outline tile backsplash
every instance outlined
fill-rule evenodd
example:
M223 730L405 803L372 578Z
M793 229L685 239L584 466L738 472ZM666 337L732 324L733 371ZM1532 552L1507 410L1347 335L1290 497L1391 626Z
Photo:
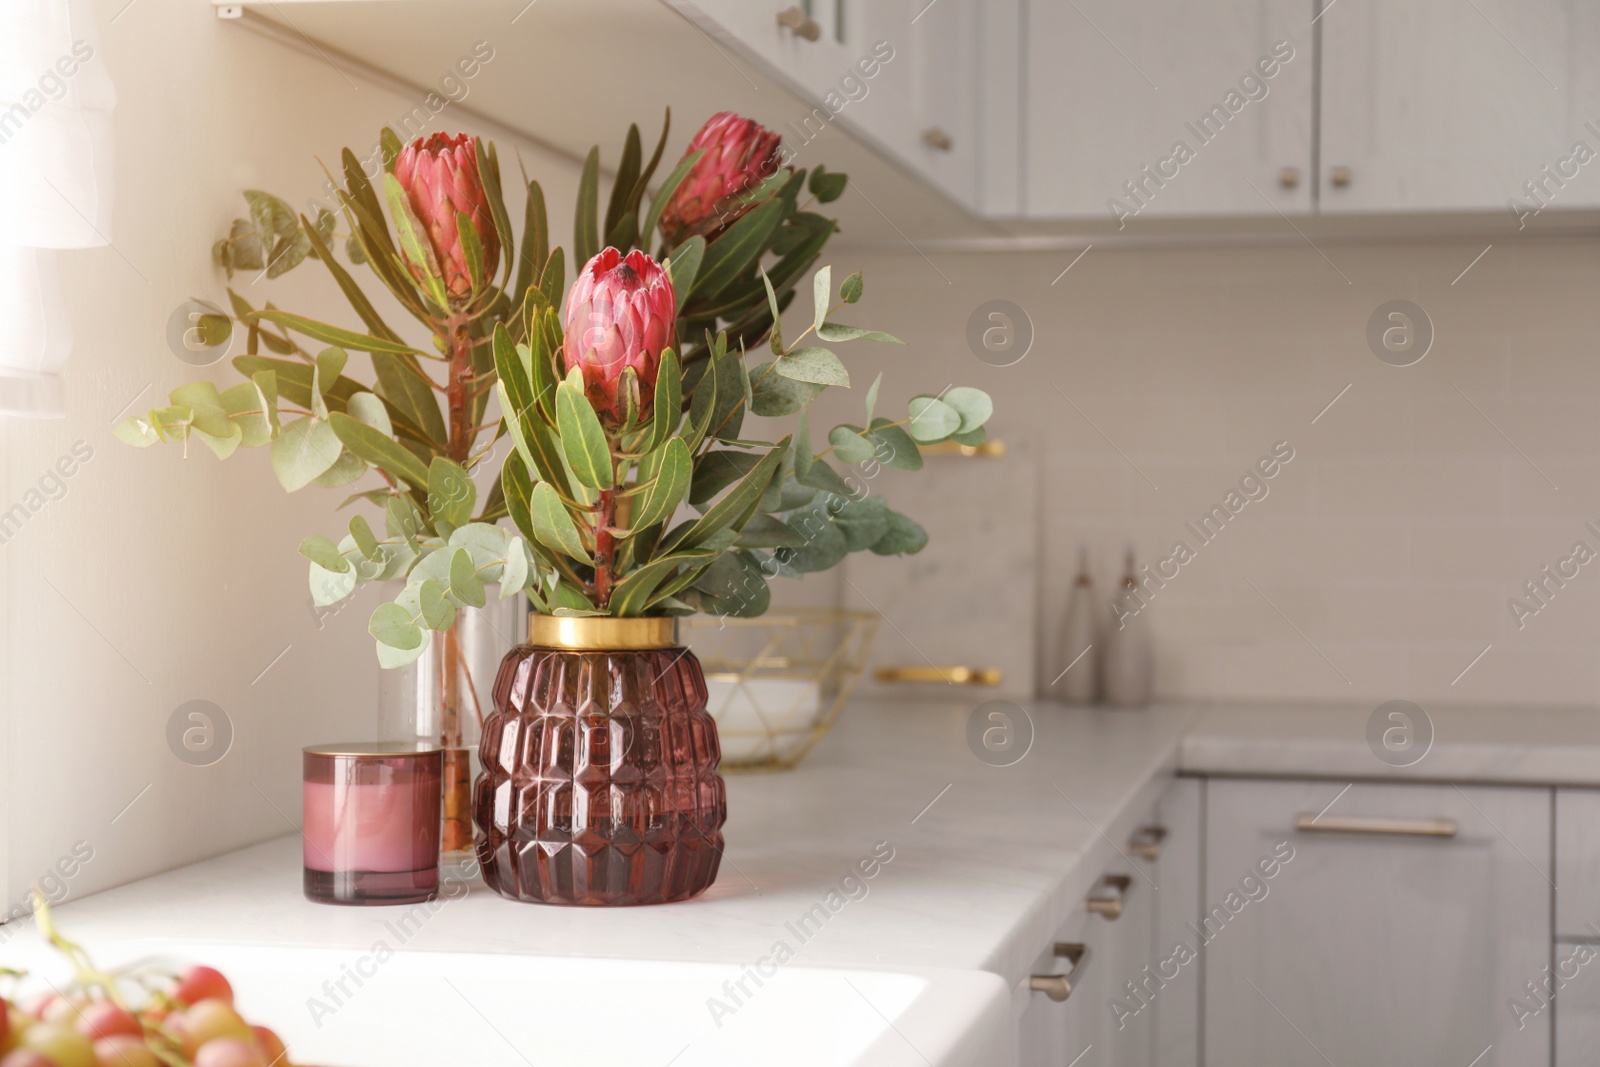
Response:
M1150 625L1157 648L1159 696L1195 698L1594 702L1600 677L1600 568L1583 565L1588 552L1600 553L1600 345L1600 248L1588 240L1530 242L1443 241L1123 250L1094 248L1063 275L1076 252L1009 254L837 250L834 262L866 270L867 294L855 317L905 338L908 348L867 354L863 376L882 366L886 396L956 381L988 388L998 404L992 434L1031 445L1039 507L1008 506L986 526L960 516L976 502L918 488L918 516L937 539L943 524L976 554L1006 536L1036 538L1038 567L1011 573L996 599L1038 605L1007 639L1035 645L1035 689L1045 695L1064 664L1059 633L1079 542L1091 546L1101 598L1109 601L1126 541L1165 579L1131 625ZM1009 368L986 365L967 347L968 317L986 298L1009 300L1026 311L1034 334L1027 356ZM1404 368L1379 359L1368 342L1369 319L1389 300L1414 301L1431 321L1434 337L1424 359ZM890 619L909 636L967 625L958 609L937 618ZM843 397L829 397L841 419L852 417ZM1273 477L1261 477L1257 464L1277 456Z

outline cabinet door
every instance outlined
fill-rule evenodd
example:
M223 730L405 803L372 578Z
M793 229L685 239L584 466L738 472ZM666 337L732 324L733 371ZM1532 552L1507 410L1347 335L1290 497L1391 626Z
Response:
M1099 1006L1105 1051L1102 1061L1112 1067L1149 1067L1152 1063L1161 993L1151 975L1157 962L1155 945L1160 861L1151 862L1130 856L1113 870L1130 878L1120 917L1107 924L1105 958L1100 976L1103 995Z
M865 100L852 119L917 174L966 207L977 206L980 141L978 119L980 59L984 37L990 30L978 0L875 0L863 10L863 21L871 42L884 42L893 53L873 91L877 96Z
M866 52L860 39L860 0L679 0L671 5L710 34L732 40L738 49L757 58L774 73L822 106L827 93L838 91L840 78L850 73L856 61ZM780 131L792 147L821 131L833 119L829 116L797 117ZM781 13L792 11L809 21L812 28L803 33L778 21Z
M1550 792L1546 790L1310 782L1211 781L1208 786L1204 908L1200 923L1205 971L1204 1060L1211 1065L1272 1064L1276 1067L1323 1067L1327 1064L1403 1064L1407 1067L1547 1067L1550 1054L1549 1013L1521 1029L1506 1004L1529 981L1538 981L1550 959ZM1454 836L1415 836L1430 825L1455 827ZM1311 830L1295 827L1316 817Z
M1035 574L1036 466L1027 439L1007 437L1007 454L999 458L928 455L920 476L894 479L885 489L892 508L918 519L930 534L927 546L916 555L885 559L866 553L848 556L842 565L845 605L853 609L879 612L882 616L867 675L856 692L881 697L963 699L975 705L997 698L1028 699L1034 688L1035 583L1018 577ZM954 669L972 668L974 681L993 680L993 684L951 685L968 677Z
M1321 210L1330 213L1405 210L1505 210L1512 198L1541 205L1525 184L1542 183L1545 200L1554 208L1586 206L1600 199L1600 161L1581 167L1571 158L1574 141L1583 140L1590 152L1600 152L1600 135L1584 127L1597 116L1595 47L1600 44L1600 13L1594 4L1554 0L1408 0L1389 4L1371 0L1338 0L1322 14Z
M1562 943L1557 945L1555 971L1562 981L1554 1010L1555 1024L1555 1067L1590 1067L1596 1061L1596 1050L1600 1048L1600 945ZM1527 1010L1532 1011L1538 1004L1532 997L1523 997Z
M1140 218L1185 215L1264 215L1310 210L1312 32L1304 0L1219 0L1203 4L1158 3L1151 0L1076 0L1028 5L1025 24L1024 213L1030 217Z
M1197 779L1180 779L1173 784L1158 806L1154 823L1166 831L1154 876L1159 886L1153 966L1166 985L1160 989L1156 1004L1155 1056L1148 1061L1161 1067L1197 1067L1201 976L1195 959L1185 964L1177 946L1191 943L1194 936L1188 924L1193 922L1200 898L1202 782Z
M1559 789L1556 794L1556 884L1561 888L1556 898L1556 934L1558 938L1595 942L1600 941L1600 790L1584 789Z

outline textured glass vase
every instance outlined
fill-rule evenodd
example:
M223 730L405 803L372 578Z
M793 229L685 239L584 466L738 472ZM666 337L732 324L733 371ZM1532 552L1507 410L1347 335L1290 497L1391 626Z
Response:
M595 906L663 903L691 898L712 885L719 867L726 814L725 785L717 772L720 750L700 664L693 654L675 644L670 620L596 618L549 620L580 636L565 641L550 624L539 634L537 615L534 643L520 646L505 657L494 687L494 712L485 723L474 800L478 855L485 883L504 896L526 902ZM636 645L653 640L659 647L593 647L607 644Z

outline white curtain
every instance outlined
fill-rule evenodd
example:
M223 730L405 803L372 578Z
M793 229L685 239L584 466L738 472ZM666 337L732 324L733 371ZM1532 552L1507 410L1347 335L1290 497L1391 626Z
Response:
M64 398L59 372L71 349L71 335L56 267L58 251L107 245L111 242L112 160L111 112L116 99L96 33L92 0L0 0L0 161L0 414L52 417L64 414Z

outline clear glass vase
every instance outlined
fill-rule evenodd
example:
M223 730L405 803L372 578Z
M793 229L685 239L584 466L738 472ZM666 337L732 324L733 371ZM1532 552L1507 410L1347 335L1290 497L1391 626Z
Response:
M525 598L519 596L502 600L491 599L482 609L461 608L451 631L432 634L429 648L414 664L384 672L380 684L380 740L391 742L426 742L444 750L441 849L445 854L467 852L473 849L472 786L483 725L492 710L494 681L502 659L519 641L527 610Z

